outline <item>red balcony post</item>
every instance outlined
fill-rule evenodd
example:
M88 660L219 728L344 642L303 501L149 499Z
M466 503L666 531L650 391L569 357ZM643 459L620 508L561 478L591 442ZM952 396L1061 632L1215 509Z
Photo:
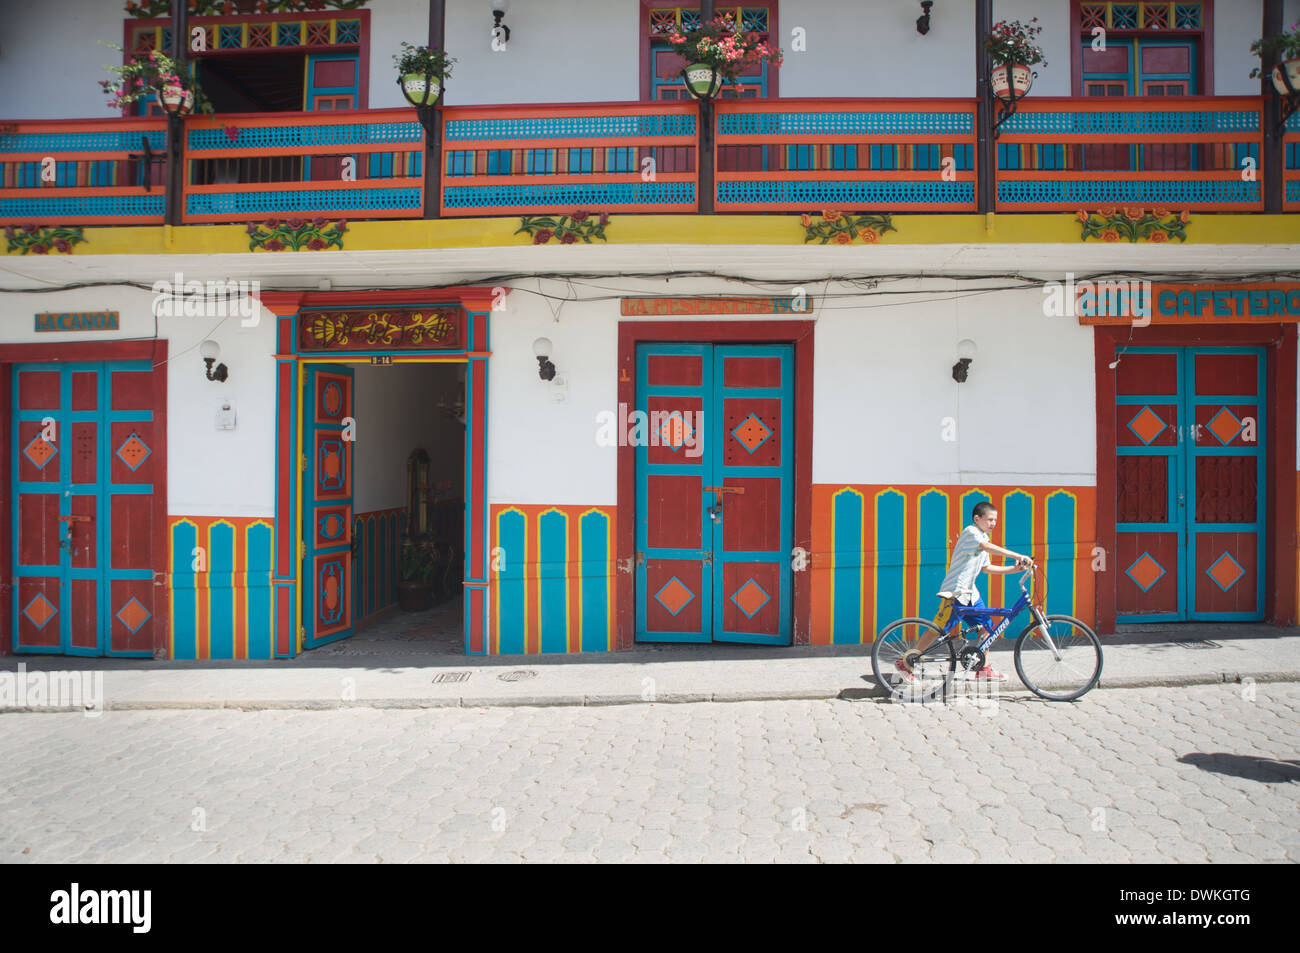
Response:
M1261 93L1265 100L1261 116L1264 127L1264 142L1261 163L1262 186L1266 213L1279 213L1283 212L1284 194L1284 142L1285 130L1279 127L1281 112L1281 101L1275 93L1268 69L1270 63L1261 58L1261 67L1265 72L1261 80ZM1261 37L1273 37L1280 35L1283 29L1283 0L1265 0L1263 5L1262 30Z

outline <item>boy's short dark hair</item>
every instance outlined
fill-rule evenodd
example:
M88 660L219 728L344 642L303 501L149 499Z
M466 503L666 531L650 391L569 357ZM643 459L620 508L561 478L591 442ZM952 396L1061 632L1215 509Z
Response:
M997 511L995 507L988 501L981 501L974 506L972 514L972 518L986 516L988 513Z

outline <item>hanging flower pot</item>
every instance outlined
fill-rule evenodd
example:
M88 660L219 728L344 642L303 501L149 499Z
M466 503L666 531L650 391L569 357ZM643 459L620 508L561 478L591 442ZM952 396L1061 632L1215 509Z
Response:
M990 74L990 85L995 96L1005 101L1023 98L1031 88L1034 73L1026 66L1018 64L994 66Z
M710 97L716 95L721 86L722 78L714 67L709 64L697 64L687 65L685 70L686 82L692 93L698 97Z
M160 98L166 112L173 115L182 116L188 115L192 109L194 101L194 97L192 92L179 85L173 84L165 84L160 91Z
M421 73L410 73L400 76L400 82L404 94L409 102L418 106L432 105L437 99L441 91L441 82L439 77L428 77Z
M1280 96L1290 96L1292 91L1300 92L1300 58L1285 60L1274 67L1271 76L1274 87ZM1291 88L1287 88L1287 79L1289 79Z

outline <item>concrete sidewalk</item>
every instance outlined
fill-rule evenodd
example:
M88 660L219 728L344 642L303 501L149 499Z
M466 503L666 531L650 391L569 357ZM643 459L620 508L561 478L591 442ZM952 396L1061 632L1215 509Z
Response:
M469 657L450 649L454 642L364 637L361 633L348 642L318 649L291 660L259 662L199 662L12 656L0 659L0 687L9 682L7 692L0 692L0 712L75 710L65 705L28 704L12 691L18 680L3 673L65 672L102 673L103 707L108 710L221 708L256 709L390 708L593 705L792 699L886 699L873 682L868 646L810 646L778 648L717 644L698 646L640 646L631 651L597 655ZM1171 686L1242 681L1300 681L1300 629L1257 625L1130 626L1119 636L1103 636L1104 661L1100 688ZM1009 675L1000 692L1024 692L1015 675L1009 639L991 655L994 666Z

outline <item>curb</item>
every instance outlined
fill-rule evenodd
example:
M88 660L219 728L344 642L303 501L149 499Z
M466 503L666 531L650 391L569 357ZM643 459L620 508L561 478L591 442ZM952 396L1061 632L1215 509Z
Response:
M503 696L454 696L442 698L381 698L351 701L311 699L255 700L126 701L110 703L94 713L75 707L0 707L0 713L81 713L94 718L106 711L143 711L226 710L250 712L291 710L326 711L353 709L406 710L456 708L567 707L608 707L612 706L810 700L890 703L891 699L873 687L665 693L649 699L633 694L567 694ZM1242 684L1247 678L1257 683L1300 683L1300 670L1265 673L1209 673L1180 676L1130 676L1102 677L1097 689L1123 689L1157 687L1185 687L1216 684ZM1028 696L1029 692L1021 686L1002 690Z

